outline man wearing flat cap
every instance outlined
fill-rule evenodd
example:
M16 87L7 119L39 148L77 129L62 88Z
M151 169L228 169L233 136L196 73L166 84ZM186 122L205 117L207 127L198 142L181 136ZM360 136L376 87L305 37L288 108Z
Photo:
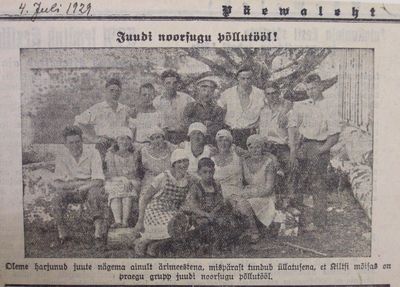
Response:
M79 115L76 116L74 125L78 126L83 130L85 139L91 143L95 143L103 159L107 150L112 144L112 139L115 138L114 132L121 127L128 127L130 119L131 108L118 102L121 94L121 88L122 86L120 80L116 78L112 78L107 80L105 87L106 91L104 96L105 100L94 105Z
M226 111L224 122L229 127L232 132L233 140L234 143L242 148L246 148L246 140L250 135L255 134L258 127L260 114L261 111L264 106L264 92L256 87L252 85L253 77L254 77L252 68L248 66L244 66L238 70L237 77L238 85L229 88L222 93L217 103Z
M166 139L174 144L178 144L186 139L187 128L183 120L183 116L184 110L187 104L195 101L192 97L185 93L178 91L178 88L181 81L180 75L175 70L166 70L161 74L161 78L164 88L163 94L156 97L153 101L153 105L157 111L161 116L161 126L165 132Z
M184 122L188 128L192 123L199 122L203 123L207 128L207 132L210 139L214 140L215 136L218 131L224 127L224 121L225 111L221 107L216 104L215 98L215 90L218 86L216 78L211 77L204 77L197 81L196 85L197 91L197 96L196 101L188 104L187 105L184 111Z
M335 98L323 98L324 85L319 75L315 74L311 74L305 78L305 88L309 99L295 103L293 109L290 114L288 123L289 131L290 161L291 165L298 175L302 184L301 188L303 201L302 221L305 231L312 231L320 229L325 229L327 221L327 195L328 191L327 178L327 170L330 159L330 149L337 143L341 129L337 103Z

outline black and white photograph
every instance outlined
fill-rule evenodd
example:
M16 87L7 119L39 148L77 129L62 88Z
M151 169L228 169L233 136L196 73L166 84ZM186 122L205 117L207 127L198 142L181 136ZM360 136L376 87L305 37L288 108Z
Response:
M326 257L370 257L373 191L374 50L363 48L294 48L290 47L214 48L159 48L20 48L21 80L22 171L25 256L31 258L303 258Z

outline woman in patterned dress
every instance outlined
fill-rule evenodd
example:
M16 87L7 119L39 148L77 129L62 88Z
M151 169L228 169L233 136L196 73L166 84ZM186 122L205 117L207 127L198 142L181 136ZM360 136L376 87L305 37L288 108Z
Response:
M138 151L133 148L132 141L132 131L128 128L120 128L116 139L117 143L114 147L107 152L105 159L107 165L106 176L105 189L108 194L108 198L115 222L111 226L111 228L123 228L128 227L128 222L132 209L133 199L138 197L138 193L140 189L141 182L139 176L139 167L140 157Z
M146 252L147 246L154 241L166 239L171 237L168 231L168 225L175 215L177 215L182 205L185 201L190 187L194 181L192 177L187 172L189 161L187 154L184 149L177 149L172 153L170 162L172 167L155 177L151 184L143 191L139 203L139 216L138 221L135 227L135 232L141 232L141 237L135 243L135 249L136 255L143 256Z

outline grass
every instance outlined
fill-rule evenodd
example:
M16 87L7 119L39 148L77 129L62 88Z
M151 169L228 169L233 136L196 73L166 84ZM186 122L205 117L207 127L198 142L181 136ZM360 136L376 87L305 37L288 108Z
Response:
M328 222L326 230L322 232L303 233L296 237L263 238L256 244L243 244L233 247L229 250L207 255L200 257L231 258L291 258L320 257L320 255L289 246L285 244L287 242L324 253L329 257L369 257L371 252L371 232L368 218L348 190L340 194L334 193L330 194L328 205L333 208L328 214ZM26 257L41 258L135 258L134 250L126 246L118 246L104 252L98 252L93 247L93 228L89 222L84 221L71 227L74 239L61 247L53 245L57 236L56 230L39 230L32 226L25 229L25 247ZM199 257L199 254L190 254L186 249L174 254L168 254L167 257Z

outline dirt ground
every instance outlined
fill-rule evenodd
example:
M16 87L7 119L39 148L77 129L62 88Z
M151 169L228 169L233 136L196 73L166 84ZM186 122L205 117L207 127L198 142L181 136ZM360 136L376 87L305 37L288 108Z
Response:
M361 208L349 192L345 191L341 193L332 193L329 197L328 225L325 231L300 234L296 237L263 238L256 244L241 244L224 251L206 255L201 257L232 258L248 257L253 258L285 258L308 257L365 257L370 256L371 246L371 233L369 221ZM61 247L54 244L57 234L55 230L39 230L32 226L27 226L25 230L25 257L42 258L60 258L64 257L71 258L134 258L135 254L132 248L120 246L104 252L97 252L93 246L93 230L88 221L71 227L74 239ZM179 254L171 254L166 257L199 257L199 255L191 254L184 250ZM303 247L299 248L287 245L287 243Z

